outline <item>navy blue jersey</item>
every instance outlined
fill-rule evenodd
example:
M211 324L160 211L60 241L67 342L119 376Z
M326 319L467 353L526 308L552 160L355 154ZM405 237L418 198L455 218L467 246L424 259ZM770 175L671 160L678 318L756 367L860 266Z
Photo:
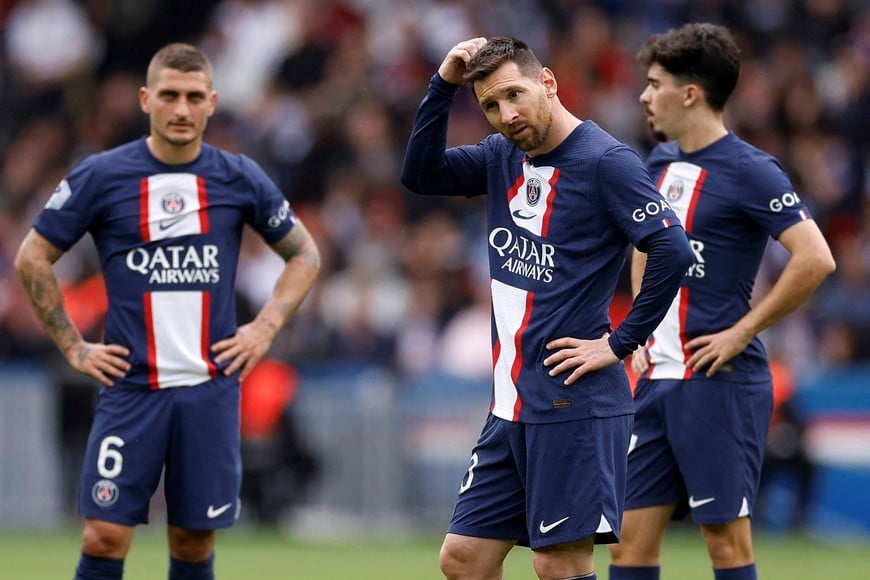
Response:
M589 121L582 123L553 152L531 158L500 134L492 134L477 144L447 149L444 157L430 158L433 151L443 152L450 104L457 88L434 76L416 119L403 170L403 181L420 193L448 195L487 195L488 248L491 279L494 380L492 414L510 421L541 423L633 413L633 407L625 371L622 363L587 374L568 388L564 384L565 374L551 378L542 361L548 356L546 342L563 337L598 339L611 330L608 311L629 244L641 245L644 238L680 222L658 191L638 154Z
M151 155L144 138L86 158L62 181L34 223L35 230L64 252L89 231L99 254L109 301L104 340L130 348L130 371L114 385L120 388L149 389L196 385L208 380L220 371L209 350L213 343L236 333L234 286L242 228L247 222L269 243L277 242L291 230L296 220L287 200L257 164L243 155L233 155L204 143L198 159L186 165L166 165Z
M732 326L750 310L750 300L755 279L768 241L792 225L810 217L787 176L774 158L730 134L707 147L689 154L681 152L676 142L661 144L649 156L647 164L663 196L682 220L695 256L695 262L689 269L682 285L661 325L654 332L649 353L651 365L645 376L654 379L677 379L702 378L685 365L691 354L685 347L685 343L695 337L717 332ZM743 352L728 362L712 380L761 382L771 380L763 344L756 336Z

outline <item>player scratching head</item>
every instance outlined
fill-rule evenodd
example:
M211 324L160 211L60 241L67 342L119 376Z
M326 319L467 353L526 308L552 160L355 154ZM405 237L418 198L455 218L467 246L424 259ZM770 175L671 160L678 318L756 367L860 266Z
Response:
M146 142L152 154L161 161L168 164L178 164L189 163L198 157L209 117L214 113L217 101L217 94L213 89L213 78L211 65L203 52L196 47L185 43L172 43L157 52L152 59L147 70L146 86L139 88L140 107L150 118L150 134Z
M581 121L568 112L558 100L555 74L548 68L543 66L533 52L524 42L512 37L500 36L486 41L469 60L463 78L473 91L481 108L490 124L506 138L531 157L548 153L558 146Z

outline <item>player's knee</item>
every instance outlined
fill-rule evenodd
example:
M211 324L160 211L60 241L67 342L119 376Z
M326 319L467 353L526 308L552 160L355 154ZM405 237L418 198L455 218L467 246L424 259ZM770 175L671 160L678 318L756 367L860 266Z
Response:
M707 544L708 552L713 563L719 567L737 567L753 562L754 558L751 540L751 536L748 531L748 527L742 522L736 525L734 521L730 524L722 525L702 525L702 533Z
M172 557L188 562L202 562L210 557L214 549L215 532L211 530L189 530L175 527L171 527L169 536L170 538L170 553Z
M754 561L751 545L743 545L742 543L717 539L712 540L708 539L707 544L708 550L711 560L716 567L735 567L744 565Z
M546 579L553 578L572 578L591 574L594 570L593 552L594 538L590 536L583 540L554 545L536 549L533 553L533 567L538 578Z
M557 554L551 553L544 553L536 551L533 558L533 568L537 577L542 579L549 578L563 578L579 576L573 569L573 562L566 562L560 559ZM591 563L589 569L583 573L587 573L591 572Z
M626 558L627 548L624 544L618 543L616 544L609 544L607 547L611 563L618 565L623 565L623 562Z
M87 525L83 528L82 535L81 552L90 556L102 558L122 558L126 549L124 539L121 534L114 532L110 529Z
M659 557L659 543L653 538L649 538L645 541L640 537L636 537L627 536L620 539L619 543L607 545L611 562L615 565L632 567L639 566L651 566L658 565Z
M443 575L448 579L459 578L468 572L467 571L475 568L475 553L469 546L460 542L449 542L445 541L441 548L439 556L439 565Z

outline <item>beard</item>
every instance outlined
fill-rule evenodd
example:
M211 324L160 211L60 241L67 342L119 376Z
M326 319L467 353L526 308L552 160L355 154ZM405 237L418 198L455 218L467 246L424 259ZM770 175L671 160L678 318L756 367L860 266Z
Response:
M525 152L533 152L539 150L546 142L550 134L552 123L552 113L549 107L545 95L540 99L536 114L537 123L530 123L526 125L528 135L521 137L517 137L510 135L504 135L521 150Z
M527 136L519 137L507 136L509 140L521 150L525 152L531 152L540 149L546 141L549 135L551 127L551 122L547 122L544 126L527 126L529 131Z
M648 119L648 123L652 137L659 142L665 142L669 140L667 136L661 129L657 129L652 121Z

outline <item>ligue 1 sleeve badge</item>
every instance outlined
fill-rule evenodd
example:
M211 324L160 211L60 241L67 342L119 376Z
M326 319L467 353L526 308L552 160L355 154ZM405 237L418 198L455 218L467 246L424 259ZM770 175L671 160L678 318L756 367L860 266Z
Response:
M117 486L112 480L106 479L101 479L94 484L91 494L94 503L101 507L108 507L116 503L119 495L119 491Z

